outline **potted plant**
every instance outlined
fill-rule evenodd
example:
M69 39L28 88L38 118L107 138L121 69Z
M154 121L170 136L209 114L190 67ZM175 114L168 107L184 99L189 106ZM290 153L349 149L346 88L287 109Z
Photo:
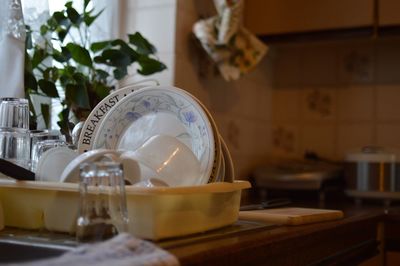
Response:
M41 38L41 42L36 42L32 40L33 30L27 24L25 71L25 91L30 101L32 95L40 95L59 100L63 109L58 115L59 119L58 124L63 134L69 137L74 124L70 122L71 114L79 120L85 119L96 105L114 89L116 83L128 75L128 67L136 64L136 72L141 75L149 75L163 70L167 67L155 57L156 50L154 46L138 32L128 35L128 42L118 39L95 42L90 42L90 27L101 14L103 10L96 12L90 6L90 0L84 0L83 12L79 13L73 6L72 1L66 3L63 10L54 12L46 22L40 28L38 34ZM50 124L50 104L41 104L41 113L48 128ZM35 122L37 117L31 101L31 122ZM36 126L32 123L31 128Z

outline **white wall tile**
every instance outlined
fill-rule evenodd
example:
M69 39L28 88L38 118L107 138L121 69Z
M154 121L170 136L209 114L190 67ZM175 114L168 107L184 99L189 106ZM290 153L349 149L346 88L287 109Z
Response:
M376 91L377 89L377 97L376 101L377 107L377 117L379 121L393 121L400 122L400 84L395 85L378 85Z
M361 124L357 123L353 123L349 124L339 124L337 131L337 138L336 157L339 159L343 159L346 153L362 148L362 147L375 144L373 134L374 128L372 123Z
M316 88L312 89L301 89L300 106L300 111L301 117L303 122L331 122L335 120L337 115L337 92L335 88Z
M372 121L374 118L375 101L374 86L370 85L354 85L352 86L344 86L337 89L337 109L338 117L339 121Z
M377 145L387 148L395 148L400 149L400 124L396 123L397 124L378 124L377 127Z
M338 64L339 83L344 84L371 84L374 80L375 72L374 74L375 68L374 45L369 41L355 41L353 42L346 42L338 46Z
M377 74L377 80L380 84L385 83L399 83L400 81L399 68L400 70L400 40L390 39L388 40L380 41L378 44L376 68Z
M176 5L176 0L125 0L127 1L127 5L128 7L137 9L142 8L154 8L166 6L172 6Z
M300 145L300 151L303 155L305 151L312 151L323 157L331 158L335 156L335 147L336 143L335 134L335 129L334 125L303 125L301 131L300 142L299 147Z
M271 134L272 155L280 157L299 157L299 140L300 142L299 133L300 129L298 125L294 124L284 123L279 124L274 124Z
M176 14L176 10L175 6L162 6L162 7L143 9L130 8L127 14L127 23L125 28L128 33L132 33L138 31L144 35L157 48L159 53L175 53L175 34Z
M301 75L302 83L307 86L311 86L315 85L320 86L326 86L336 84L337 80L337 58L336 51L333 46L329 45L312 45L303 49L300 54L301 56L301 66L300 71Z
M272 99L272 116L274 121L278 122L290 122L297 121L300 117L300 97L301 93L300 89L294 88L279 88L273 90Z
M291 46L284 46L282 47L276 47L277 58L275 63L273 81L275 87L287 87L300 86L302 78L301 77L301 50Z

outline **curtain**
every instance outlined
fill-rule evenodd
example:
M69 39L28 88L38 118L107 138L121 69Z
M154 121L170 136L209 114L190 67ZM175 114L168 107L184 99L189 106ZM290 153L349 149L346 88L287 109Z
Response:
M0 80L1 84L0 89L0 97L24 97L24 74L23 76L24 64L25 38L25 28L22 13L22 9L20 0L0 0Z

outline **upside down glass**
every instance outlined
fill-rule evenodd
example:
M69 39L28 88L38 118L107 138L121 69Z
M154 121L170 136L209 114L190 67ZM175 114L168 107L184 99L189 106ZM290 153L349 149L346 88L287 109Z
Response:
M80 198L79 215L77 221L77 231L76 236L78 241L83 242L94 242L104 240L110 238L119 233L127 231L128 223L128 215L127 211L125 189L123 172L121 164L113 161L98 161L96 162L86 163L81 165L80 176Z
M17 128L0 128L0 158L7 160L28 169L29 159L29 135L27 129Z
M44 152L52 148L56 147L69 146L64 140L61 135L53 133L46 131L41 132L30 133L30 168L32 172L35 172L39 161Z
M20 128L29 129L29 109L28 100L23 98L0 98L0 127L16 128Z

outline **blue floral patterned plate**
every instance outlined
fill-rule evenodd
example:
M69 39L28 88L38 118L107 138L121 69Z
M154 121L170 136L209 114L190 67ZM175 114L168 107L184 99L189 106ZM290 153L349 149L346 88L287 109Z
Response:
M199 160L201 168L201 175L197 183L192 185L203 184L208 183L214 166L215 148L214 135L213 130L205 112L193 97L183 90L169 86L157 86L155 87L147 87L131 93L117 103L106 115L101 123L98 127L97 133L94 138L92 149L106 148L111 149L135 150L139 147L149 138L155 135L169 135L177 138L188 146Z

